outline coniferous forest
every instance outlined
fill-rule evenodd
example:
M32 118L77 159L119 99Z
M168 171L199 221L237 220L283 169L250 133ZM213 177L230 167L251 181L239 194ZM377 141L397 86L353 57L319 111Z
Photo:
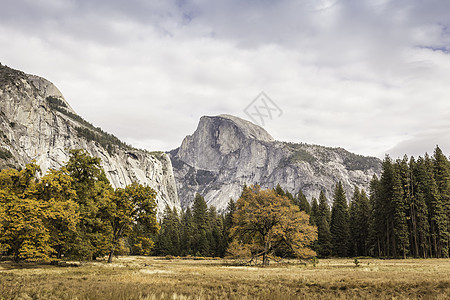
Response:
M279 185L270 190L263 190L258 186L244 186L240 199L230 199L226 210L222 215L213 207L208 207L202 195L196 194L192 207L182 212L167 206L158 222L156 214L155 192L150 188L135 183L123 188L113 189L106 178L99 159L91 157L83 150L71 150L68 163L59 170L51 170L43 176L39 177L40 167L33 163L29 164L23 170L7 169L0 171L0 255L10 256L15 260L47 260L65 258L89 260L107 256L109 261L117 254L156 255L161 256L246 257L255 262L259 259L266 264L270 258L353 257L367 256L393 258L449 258L450 196L450 162L437 146L434 155L393 160L388 155L383 159L381 176L372 178L369 191L355 189L352 195L346 195L340 181L336 183L333 197L330 202L322 191L318 198L308 200L301 191L294 196Z
M330 208L324 193L320 193L319 199L314 198L309 202L300 190L295 197L278 185L274 190L279 195L286 197L301 210L310 216L309 223L317 228L317 239L310 245L319 257L356 257L365 256L395 258L415 257L420 258L442 258L449 257L450 208L450 162L438 146L432 156L415 157L393 160L387 155L382 163L382 173L380 178L373 177L369 192L355 188L353 195L346 195L340 182L337 182ZM226 249L232 238L230 231L233 226L233 216L237 206L231 199L223 216L212 207L208 209L202 195L197 195L192 208L180 213L167 207L162 219L161 230L156 243L155 253L159 255L182 255L223 256L227 253ZM282 257L291 255L289 251L279 249L274 253Z

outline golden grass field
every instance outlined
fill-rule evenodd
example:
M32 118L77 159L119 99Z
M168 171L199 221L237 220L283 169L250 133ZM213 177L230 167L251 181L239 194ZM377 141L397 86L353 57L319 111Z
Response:
M111 265L103 261L86 263L76 267L66 267L40 264L0 262L0 299L311 299L450 299L450 259L404 260L392 260L360 259L360 264L357 268L351 259L322 259L316 267L310 264L301 264L297 261L290 261L265 267L245 266L235 266L228 260L219 260L169 259L153 257L119 257Z

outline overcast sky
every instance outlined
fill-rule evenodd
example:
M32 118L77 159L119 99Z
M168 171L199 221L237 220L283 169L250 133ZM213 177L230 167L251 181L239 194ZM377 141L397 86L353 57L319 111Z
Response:
M277 140L308 143L344 148L355 153L382 157L389 152L394 158L405 154L418 156L432 151L438 143L446 154L450 154L450 0L345 0L303 0L296 1L244 0L180 0L176 1L114 0L0 0L0 62L14 68L44 77L56 85L71 105L82 117L136 147L152 150L170 150L179 146L186 135L193 133L201 116L226 113L249 119L244 110L263 90L284 113L265 120L265 129Z

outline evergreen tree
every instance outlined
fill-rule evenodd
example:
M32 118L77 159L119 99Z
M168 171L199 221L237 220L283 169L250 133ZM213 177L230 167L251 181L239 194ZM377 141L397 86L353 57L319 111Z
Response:
M392 202L393 198L394 190L394 167L391 159L387 154L382 164L382 173L379 184L379 191L378 200L381 202L376 206L380 210L377 215L382 217L380 221L383 228L383 235L381 240L381 244L383 247L383 254L386 256L393 256L395 245L395 240L393 232L394 220L394 210Z
M318 204L317 199L313 197L311 201L311 207L310 224L312 225L316 225L319 213L319 208Z
M207 205L204 199L201 195L197 193L195 197L192 209L194 228L194 241L193 245L194 255L200 255L205 256L209 255L210 248L208 236L209 227L208 210Z
M300 189L297 195L297 199L296 202L300 209L300 210L305 212L306 214L311 215L311 207L306 197Z
M281 196L286 196L285 192L282 187L281 187L279 183L278 183L275 189L274 189L277 194Z
M412 158L410 163L413 175L413 188L414 192L410 206L411 212L411 221L412 243L414 246L414 255L417 257L427 258L429 254L430 248L429 238L430 228L428 216L429 216L426 198L428 188L426 186L428 181L427 177L432 177L432 174L427 174L424 158L419 157L416 164Z
M358 209L358 214L357 218L359 226L358 243L358 248L357 256L366 256L370 253L368 252L369 236L370 225L371 213L371 208L369 199L364 189L362 189L360 195Z
M370 196L369 200L371 211L370 209L369 229L369 242L368 251L370 255L380 257L384 255L382 244L383 240L384 228L383 224L384 220L382 201L380 194L380 182L376 175L374 175L370 183Z
M181 255L194 255L194 241L195 225L193 219L192 213L190 208L188 207L184 213L182 214L181 223Z
M407 210L407 203L406 198L404 195L404 187L402 184L402 169L401 162L397 162L397 163L394 167L394 175L392 185L392 193L391 206L393 209L392 213L393 245L392 249L394 257L398 257L400 252L405 259L409 249L409 234L407 224L406 214ZM404 172L407 173L407 167L404 167Z
M210 226L209 235L209 242L210 256L217 257L222 257L225 251L224 246L223 225L224 221L222 215L218 215L215 207L211 206L209 210L209 222Z
M349 237L349 241L348 256L358 256L358 240L359 230L358 217L359 211L358 204L359 206L360 193L358 187L355 187L354 193L349 206L349 230L350 234Z
M433 204L433 213L432 222L433 220L436 239L436 253L437 257L449 257L449 234L450 196L450 173L449 162L438 146L436 146L433 157L434 178L436 183L438 195L438 199Z
M330 227L331 215L330 209L327 203L326 196L322 190L319 197L318 214L316 218L317 224L318 237L317 244L317 252L320 257L329 257L332 253L332 247Z
M344 190L343 191L342 183L338 182L335 188L331 216L331 222L330 229L332 238L333 250L334 255L339 257L343 257L347 256L347 252L349 233L349 225L348 206Z
M180 228L181 226L177 211L175 208L171 209L168 205L166 205L162 219L161 224L161 228L157 240L156 251L158 255L172 255L177 256L181 255L181 245Z
M224 218L224 234L223 232L224 240L224 249L227 249L229 244L232 240L231 233L230 231L234 224L233 221L233 215L236 209L236 204L233 200L232 198L228 203Z

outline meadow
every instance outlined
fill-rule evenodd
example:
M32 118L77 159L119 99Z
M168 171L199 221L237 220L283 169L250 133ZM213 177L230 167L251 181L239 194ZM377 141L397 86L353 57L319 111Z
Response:
M216 259L190 259L155 257L118 257L110 265L104 261L81 263L76 262L58 265L27 263L0 262L0 299L236 299L418 299L450 299L450 259L417 259L397 260L359 259L359 266L351 259L323 259L315 266L309 262L303 263L295 260L272 264L266 267L258 266L238 266L232 260Z

